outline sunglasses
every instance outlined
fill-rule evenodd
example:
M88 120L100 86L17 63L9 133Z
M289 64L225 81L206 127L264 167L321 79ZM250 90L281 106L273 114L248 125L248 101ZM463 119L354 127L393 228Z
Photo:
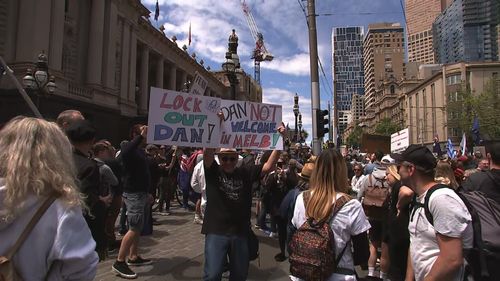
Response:
M227 161L231 162L235 162L237 159L237 157L228 157L224 156L226 157L222 157L219 159L223 162L229 162Z

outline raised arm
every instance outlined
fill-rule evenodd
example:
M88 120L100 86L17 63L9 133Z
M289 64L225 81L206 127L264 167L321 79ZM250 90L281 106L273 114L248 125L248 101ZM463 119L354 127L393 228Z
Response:
M277 162L281 154L281 150L274 150L267 161L263 166L261 174L266 174L274 170ZM280 133L284 140L286 133L286 129L283 123L282 123L280 127L276 130Z

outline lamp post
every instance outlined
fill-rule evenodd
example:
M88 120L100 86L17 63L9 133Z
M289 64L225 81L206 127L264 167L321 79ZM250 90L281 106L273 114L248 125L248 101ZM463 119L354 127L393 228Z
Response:
M231 89L231 99L234 100L236 99L236 86L237 82L235 70L235 64L232 58L230 57L232 56L230 52L226 52L226 60L222 65L223 70L225 71L229 81Z
M302 117L301 113L299 113L298 118L299 134L299 138L298 140L300 144L302 141Z
M298 123L299 107L298 103L299 99L298 94L297 96L297 92L294 97L294 102L293 111L295 118L295 133L294 140L297 141L298 139Z
M27 69L26 75L23 77L23 81L24 85L27 89L34 90L36 95L36 105L38 109L40 106L40 96L47 94L52 94L56 91L57 86L55 82L55 77L49 74L48 70L47 57L42 50L42 53L38 55L38 62L37 60L35 71L31 69Z

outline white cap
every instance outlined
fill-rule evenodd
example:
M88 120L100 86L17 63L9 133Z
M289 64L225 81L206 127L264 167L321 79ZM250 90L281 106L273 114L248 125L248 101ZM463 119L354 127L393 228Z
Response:
M381 164L386 165L396 164L395 159L394 159L389 155L385 155L381 160Z

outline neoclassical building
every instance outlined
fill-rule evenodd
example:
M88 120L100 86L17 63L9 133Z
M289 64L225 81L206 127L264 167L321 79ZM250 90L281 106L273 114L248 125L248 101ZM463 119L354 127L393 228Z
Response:
M137 0L90 0L86 1L38 0L19 0L17 1L0 1L0 54L21 82L27 70L36 68L35 62L42 51L48 59L49 74L54 76L57 87L54 93L39 91L28 91L46 119L54 119L61 111L71 108L78 109L97 126L99 136L110 138L116 142L125 137L132 123L146 120L148 111L150 86L180 91L185 90L197 72L207 80L208 84L204 95L230 99L229 81L225 75L208 71L202 60L184 46L179 46L173 36L169 36L154 26L149 19L150 11ZM0 124L19 114L31 115L29 109L21 98L11 81L6 76L0 77ZM239 72L236 100L262 101L262 88L243 72ZM217 59L223 62L223 57Z

